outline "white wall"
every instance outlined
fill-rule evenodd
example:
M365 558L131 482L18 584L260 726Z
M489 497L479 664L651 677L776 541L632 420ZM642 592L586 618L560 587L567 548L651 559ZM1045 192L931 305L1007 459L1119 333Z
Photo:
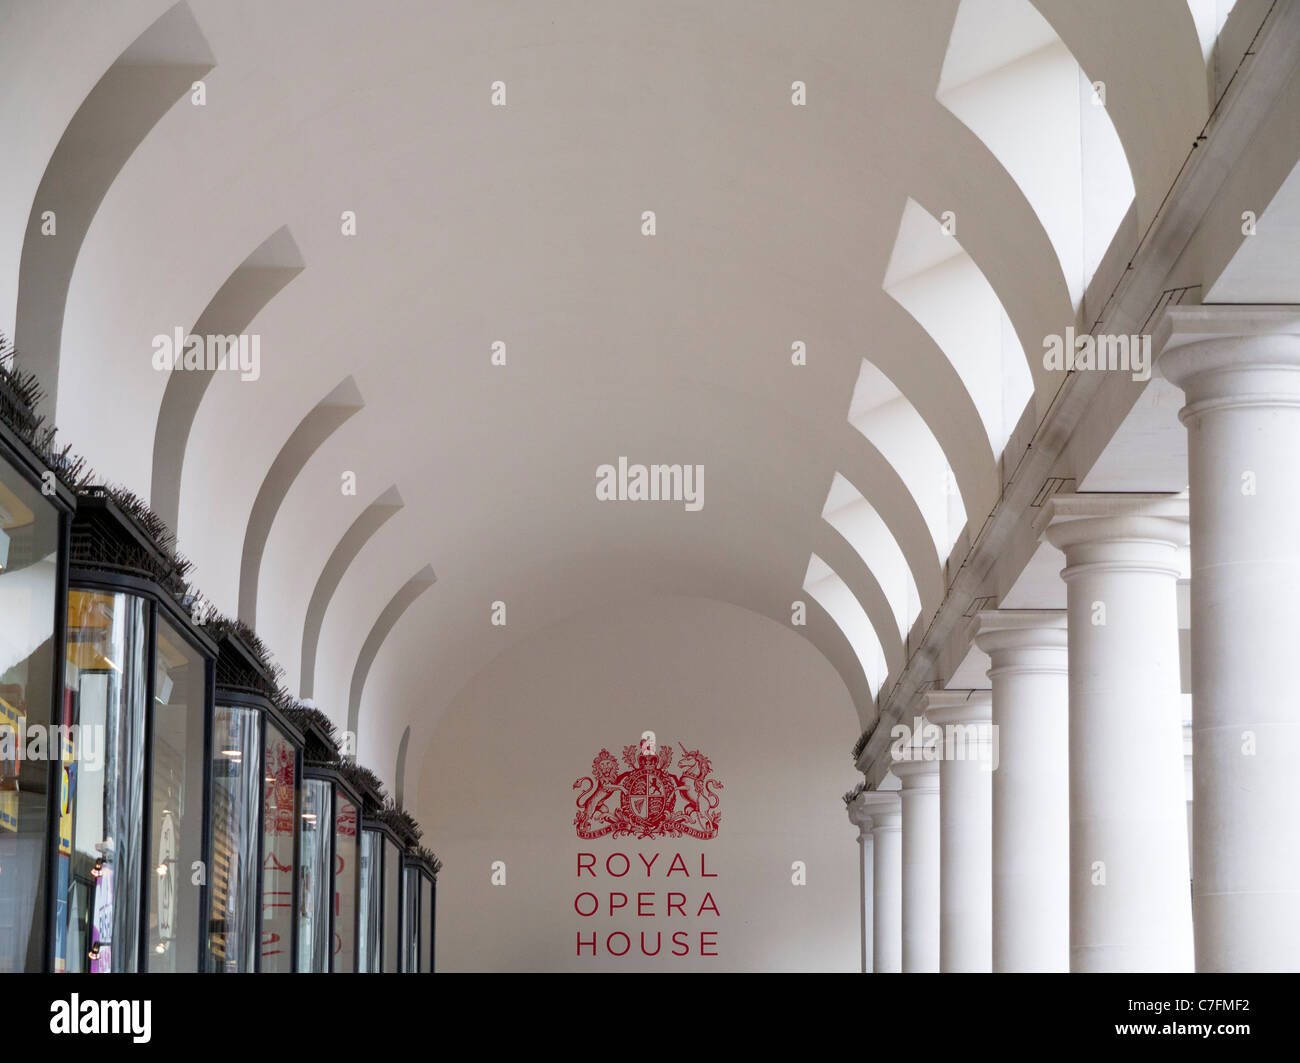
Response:
M658 596L605 609L560 624L496 660L455 698L426 754L418 818L446 866L439 878L438 961L439 970L854 970L859 966L857 844L839 797L857 779L848 753L858 727L850 698L832 667L799 635L751 612L712 600ZM592 760L603 746L618 756L646 730L711 757L714 777L722 780L720 832L715 840L581 840L575 835L573 780L590 774ZM583 918L574 912L574 897L584 889L596 893L606 907L611 889L632 899L624 913ZM615 929L630 933L631 951L621 959L606 955L603 941ZM606 875L603 861L613 851L629 854L633 870L620 880ZM600 956L575 956L578 931L599 933ZM600 878L577 880L577 853L595 852ZM640 956L640 931L664 934L659 957ZM668 890L687 893L686 917L663 914ZM698 956L699 930L717 930L717 958ZM637 891L654 891L654 919L634 915ZM687 930L690 955L670 957L672 931ZM681 852L691 876L662 877L676 852ZM721 915L695 917L706 890L711 892ZM807 886L791 885L791 864L798 859L807 865ZM506 863L506 886L490 885L491 864ZM656 854L649 882L637 853ZM701 853L715 879L699 879Z

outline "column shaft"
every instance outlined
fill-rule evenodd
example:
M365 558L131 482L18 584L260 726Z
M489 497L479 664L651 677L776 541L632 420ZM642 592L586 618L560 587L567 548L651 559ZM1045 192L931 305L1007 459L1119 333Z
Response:
M1071 971L1191 971L1192 945L1183 779L1175 582L1179 574L1178 549L1185 541L1185 501L1150 496L1056 496L1048 503L1054 521L1047 536L1066 553L1069 677Z
M855 804L864 816L869 814L872 863L871 870L871 939L872 958L871 969L874 973L896 973L902 971L901 920L901 825L900 804L897 791L869 791L856 798Z
M1068 688L1066 615L1061 611L1021 611L993 610L980 613L977 645L990 655L995 769L992 780L992 848L993 970L999 972L1063 972L1069 970L1069 861Z
M895 763L893 771L903 781L900 795L902 807L902 970L907 973L940 971L940 810L938 762L917 760Z
M988 691L933 691L924 696L926 720L941 730L940 793L940 967L942 972L989 972L992 968L992 812L991 699Z
M1171 307L1157 330L1160 371L1187 394L1182 416L1188 439L1191 551L1191 661L1193 700L1193 887L1198 971L1294 971L1300 968L1300 700L1293 691L1300 622L1300 307Z
M859 836L860 856L861 933L862 973L873 973L873 932L874 848L872 836L868 830Z

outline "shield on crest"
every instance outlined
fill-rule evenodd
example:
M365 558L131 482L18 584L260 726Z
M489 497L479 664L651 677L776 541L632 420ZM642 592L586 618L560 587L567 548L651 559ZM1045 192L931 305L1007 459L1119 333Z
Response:
M654 757L641 756L639 767L621 776L619 781L622 791L620 803L623 810L644 827L648 828L659 823L674 807L676 799L676 786L672 777L660 769L658 759Z

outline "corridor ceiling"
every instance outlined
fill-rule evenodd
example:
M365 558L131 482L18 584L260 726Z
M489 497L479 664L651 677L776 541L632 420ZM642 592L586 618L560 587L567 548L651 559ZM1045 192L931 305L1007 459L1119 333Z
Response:
M413 754L427 742L442 706L503 649L562 619L612 599L674 593L726 600L787 625L806 602L806 635L839 670L859 709L847 737L874 718L874 701L943 597L947 571L997 501L1004 449L1023 445L1061 381L1042 367L1043 337L1089 321L1172 183L1207 115L1215 81L1210 46L1228 4L1052 0L573 2L266 0L10 0L0 7L0 142L6 159L0 178L0 325L56 398L60 434L107 477L138 492L174 523L198 585L221 610L253 619L290 679L342 724L354 710L362 759L391 780L398 741L409 724ZM177 330L258 337L258 378L157 371L154 338ZM619 461L703 466L703 504L599 501L597 467Z

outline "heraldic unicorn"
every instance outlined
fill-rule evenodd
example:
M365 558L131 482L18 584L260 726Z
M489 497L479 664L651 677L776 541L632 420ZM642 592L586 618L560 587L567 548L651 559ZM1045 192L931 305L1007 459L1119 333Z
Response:
M674 754L671 745L656 749L654 733L646 731L638 745L625 746L621 755L629 770L620 772L620 762L605 748L592 761L592 775L575 780L572 789L581 789L574 822L578 836L585 839L628 836L640 838L688 836L706 840L716 837L720 823L719 799L715 791L724 787L720 780L710 778L711 760L697 750L687 751L683 745L676 773L671 771Z

